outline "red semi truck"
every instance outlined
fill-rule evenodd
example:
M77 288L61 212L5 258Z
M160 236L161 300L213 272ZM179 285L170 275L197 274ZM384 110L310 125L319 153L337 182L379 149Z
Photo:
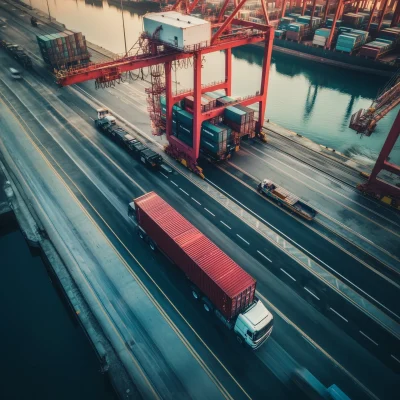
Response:
M248 346L253 349L259 348L271 334L273 326L273 316L255 295L256 281L236 263L156 193L151 192L133 200L129 205L128 214L138 223L138 235L149 244L150 248L154 251L158 249L183 271L191 282L193 298L203 301L204 309L209 312L213 312L228 328L234 331L239 342Z

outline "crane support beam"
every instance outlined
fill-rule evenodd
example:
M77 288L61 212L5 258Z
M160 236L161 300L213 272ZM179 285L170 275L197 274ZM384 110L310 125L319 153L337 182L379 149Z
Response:
M388 171L400 177L400 166L394 164L387 161L388 158L400 135L400 110L397 116L390 131L368 180L367 183L359 185L358 189L367 194L380 198L383 196L390 196L393 198L392 205L400 209L400 187L395 186L380 179L378 179L378 174L383 170Z

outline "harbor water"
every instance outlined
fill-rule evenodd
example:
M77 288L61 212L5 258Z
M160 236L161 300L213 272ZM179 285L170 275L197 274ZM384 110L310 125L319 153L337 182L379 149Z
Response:
M271 66L266 117L271 121L300 134L316 142L341 152L348 156L371 163L376 159L399 109L394 110L381 121L371 137L361 137L348 127L351 115L361 108L368 108L377 94L386 84L387 78L342 69L274 52ZM49 5L52 16L70 28L82 31L90 41L119 54L124 51L124 42L121 9L117 6L120 1L82 0L50 0ZM233 54L233 96L243 96L253 94L259 89L263 49L253 46L234 49ZM127 7L124 12L127 42L127 49L132 47L143 29L142 16L145 10L140 11ZM203 64L203 84L224 79L224 54L215 53L206 57ZM179 69L174 78L176 89L193 87L190 69ZM38 8L47 13L47 0L30 0L32 6ZM397 143L389 159L396 163L400 163L400 143Z
M37 251L32 251L28 246L14 219L6 220L0 216L0 265L1 273L0 286L1 318L0 341L1 353L0 374L1 378L0 399L7 400L37 399L46 400L84 400L88 399L105 400L117 399L105 375L100 373L100 365L88 340L63 297L62 293L52 281L40 256Z

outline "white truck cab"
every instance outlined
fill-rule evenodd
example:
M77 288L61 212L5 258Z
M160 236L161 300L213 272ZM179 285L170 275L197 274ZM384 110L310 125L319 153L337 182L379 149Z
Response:
M273 316L267 309L259 299L255 298L255 300L245 311L238 315L234 328L234 332L236 333L238 340L245 344L254 350L258 348L267 340L271 333L273 328Z
M108 109L104 108L100 108L96 110L97 112L98 120L105 120L114 125L116 124L116 118L114 117L110 114Z

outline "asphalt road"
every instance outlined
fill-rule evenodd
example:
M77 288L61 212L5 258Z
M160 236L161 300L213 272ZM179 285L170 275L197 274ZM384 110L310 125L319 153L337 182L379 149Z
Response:
M288 376L292 359L308 368L326 384L337 383L356 399L364 396L357 385L322 353L320 348L303 337L310 338L380 397L391 398L383 383L388 387L395 384L397 376L374 357L379 357L392 368L396 368L396 362L388 355L396 349L369 319L319 282L311 278L295 261L265 239L180 174L175 173L167 179L163 175L150 172L93 129L90 119L95 117L94 110L67 88L55 93L68 107L57 101L46 104L45 97L50 98L46 87L51 81L41 68L35 66L40 76L29 76L15 91L27 105L19 104L24 120L36 125L33 115L43 123L50 134L37 125L35 131L80 190L71 183L71 187L86 203L88 209L129 260L130 258L121 242L146 266L147 271L192 327L235 376L253 398L262 398L273 388L274 393L281 396L289 395L290 389L282 383ZM160 255L152 255L140 242L126 216L126 204L133 197L142 194L144 190L155 190L165 198L236 260L258 280L258 290L271 304L276 320L272 339L257 354L249 354L236 346L234 339L205 314L192 300L188 301L189 292L182 276ZM212 181L228 189L233 197L244 200L247 206L275 225L318 257L327 260L339 271L364 286L365 290L374 290L379 299L394 307L393 296L385 291L394 290L392 284L289 215L285 214L253 193L240 182L218 169L212 169ZM145 104L139 95L140 85L125 85L127 90L121 88L95 93L89 83L82 87L103 101L142 129L148 131L147 115L143 113ZM255 158L241 164L241 157L235 157L232 168L239 167L254 176L260 175ZM379 333L379 348L358 333L361 329L368 332ZM330 193L325 207L336 199L352 209L355 204L337 194ZM132 268L136 268L156 296L163 298L144 272L137 268L131 260ZM362 207L355 210L362 219L372 218L371 211ZM338 316L328 312L330 308L340 311L351 323L351 327ZM368 220L367 230L383 223L381 215L372 222ZM30 32L27 28L22 36L15 29L11 35L25 41ZM175 315L175 319L186 329L188 337L195 336L179 316ZM368 200L367 207L376 212L382 211ZM385 268L377 259L375 268L384 272ZM34 39L29 35L29 45L34 52ZM304 287L321 297L317 301ZM61 114L75 125L67 126ZM323 185L327 186L326 177L318 177ZM392 212L385 209L382 216L389 217ZM373 381L369 378L372 370L377 379ZM376 274L362 279L358 276L365 274ZM5 56L3 65L12 63ZM110 228L116 233L120 241L111 233ZM18 105L18 99L13 98L14 104ZM170 308L164 298L165 308ZM257 151L250 148L248 153Z

